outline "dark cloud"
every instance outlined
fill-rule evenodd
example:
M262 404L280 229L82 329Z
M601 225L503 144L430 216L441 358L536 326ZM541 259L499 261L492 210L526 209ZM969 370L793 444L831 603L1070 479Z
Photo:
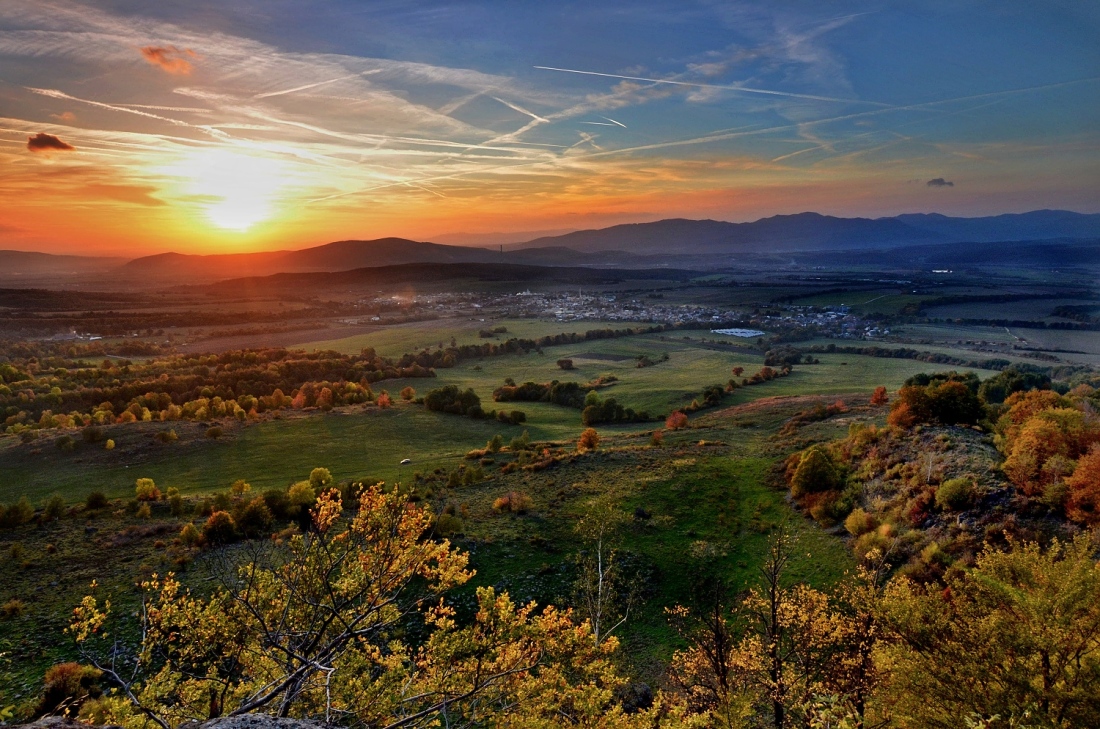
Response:
M194 67L185 57L196 58L196 54L190 49L179 49L173 46L160 47L156 46L147 46L139 48L144 58L150 63L173 75L189 75Z
M45 133L39 133L32 137L28 137L27 147L29 151L37 153L46 153L62 151L64 152L73 151L75 147L62 141L59 137Z
M929 187L953 187L955 182L948 181L941 177L942 178L935 178L927 181L926 185Z

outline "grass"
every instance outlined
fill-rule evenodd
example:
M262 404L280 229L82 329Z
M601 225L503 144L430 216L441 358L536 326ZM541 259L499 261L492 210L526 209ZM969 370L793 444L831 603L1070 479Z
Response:
M498 432L507 440L523 431L520 427L429 412L419 406L404 404L388 411L357 407L331 413L304 413L248 425L228 424L225 437L214 440L205 437L206 424L188 422L154 423L110 426L105 435L118 443L114 451L78 440L74 450L65 452L53 447L54 434L25 445L10 437L0 447L0 501L11 502L25 495L38 505L55 492L71 503L81 501L91 490L101 490L113 497L131 495L136 477L152 477L161 487L176 486L183 494L217 490L242 477L258 488L281 487L307 476L312 467L326 466L340 479L374 477L390 480L410 478L412 472L454 467L468 450L481 446ZM688 405L708 385L726 383L734 366L742 366L749 376L763 365L759 353L700 343L696 337L646 335L546 348L542 354L511 355L464 362L455 368L439 371L437 378L387 381L376 386L395 395L407 384L421 393L449 382L476 390L486 410L495 409L491 392L511 376L516 382L561 380L588 382L602 375L615 375L620 381L599 392L629 407L661 416ZM914 373L945 369L918 361L823 353L820 365L798 365L789 377L739 389L724 400L728 405L782 395L868 393L879 383L893 390ZM582 429L579 411L543 403L507 403L505 408L523 410L529 418L525 426L534 440L573 441ZM610 433L649 431L658 423L600 427ZM181 439L168 445L154 442L152 434L171 427ZM644 353L655 360L668 353L669 360L639 369L634 358ZM577 369L563 372L554 362L572 357ZM413 458L413 465L399 466L403 458Z

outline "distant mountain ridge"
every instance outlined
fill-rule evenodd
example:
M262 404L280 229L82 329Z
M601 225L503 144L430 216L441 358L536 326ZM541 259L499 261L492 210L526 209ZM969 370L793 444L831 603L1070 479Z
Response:
M774 216L747 223L733 223L710 220L669 219L648 223L619 225L597 230L579 231L559 236L545 237L505 247L508 251L556 246L567 247L581 252L626 251L637 254L666 254L673 250L686 254L758 253L784 251L842 250L886 248L921 244L1079 238L1100 237L1100 214L1083 214L1064 211L1041 210L1028 213L978 218L956 218L935 214L912 214L883 218L841 218L813 213Z
M1030 245L1100 238L1100 215L1054 210L974 218L958 218L935 214L910 214L879 218L843 218L810 212L774 216L743 224L710 220L671 219L573 232L492 248L438 244L391 237L374 240L346 240L298 250L206 255L167 253L141 257L130 261L0 251L0 278L12 281L27 273L71 275L111 269L110 276L125 279L186 282L195 279L209 281L266 276L281 273L318 273L414 264L495 264L637 268L664 266L710 270L768 256L835 251L876 251L951 243L983 244L1028 241Z

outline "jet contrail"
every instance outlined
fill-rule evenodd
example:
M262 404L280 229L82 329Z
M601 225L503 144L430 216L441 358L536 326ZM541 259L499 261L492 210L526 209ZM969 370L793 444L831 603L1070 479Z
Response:
M549 123L549 120L546 119L513 103L507 101L498 97L492 96L493 99L519 113L529 116L537 122L542 123Z
M583 121L578 123L582 124L593 125L606 126L610 127L615 125L610 123L604 122Z
M610 118L603 116L600 117L611 123L618 126L623 128L627 128L625 124Z
M304 85L298 87L271 92L257 94L252 97L254 99L260 99L284 95L298 92L344 80L348 80L362 76L380 72L376 69L327 80Z
M841 103L863 104L884 107L891 107L891 105L878 102L839 98L755 88L741 86L712 84L630 76L598 72L542 66L533 66L537 69L602 77L639 81L650 83L677 85L691 87L721 89L749 93Z

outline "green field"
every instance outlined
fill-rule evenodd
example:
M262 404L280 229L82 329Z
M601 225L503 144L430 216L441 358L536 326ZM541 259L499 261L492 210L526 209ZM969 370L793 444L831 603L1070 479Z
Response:
M114 451L78 440L74 451L53 448L53 435L25 444L8 437L0 448L0 502L11 502L26 494L36 504L56 493L73 503L94 489L114 497L129 495L137 477L150 477L163 487L174 486L184 494L220 490L239 477L259 488L281 487L307 476L311 468L325 465L340 479L375 477L390 480L407 479L416 471L454 468L469 449L480 447L498 432L507 440L523 431L520 427L429 412L420 406L402 403L390 411L358 406L327 413L300 413L246 425L227 424L225 436L215 440L204 437L206 425L186 422L111 425L106 435L118 443ZM467 361L454 368L438 371L436 378L385 381L375 386L394 395L407 384L422 393L450 382L477 391L485 409L523 410L529 419L524 428L538 441L574 441L582 429L579 411L545 403L492 403L492 392L510 376L517 382L554 380L586 382L611 374L619 381L600 390L601 396L659 418L690 404L707 385L726 383L734 366L743 366L747 377L762 366L761 355L718 347L680 336L642 335L546 348L542 354L508 355ZM723 401L732 406L761 398L787 395L868 393L879 384L895 390L909 375L944 368L912 360L823 353L820 364L796 366L790 376L739 389ZM606 433L649 432L660 422L599 427ZM153 442L152 434L169 426L176 430L181 440L166 444ZM655 360L668 353L669 360L638 369L635 357L644 353ZM565 372L555 364L559 358L573 358L576 370ZM412 458L412 466L399 466L403 458Z

